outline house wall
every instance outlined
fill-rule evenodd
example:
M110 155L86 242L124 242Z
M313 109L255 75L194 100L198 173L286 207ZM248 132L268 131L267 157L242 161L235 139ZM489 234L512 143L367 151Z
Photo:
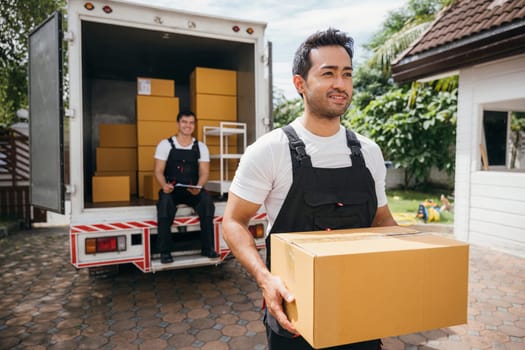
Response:
M481 134L481 121L483 108L504 108L525 110L525 54L466 69L460 71L459 80L457 138L456 145L455 206L454 232L458 239L503 250L519 256L525 256L525 172L517 172L489 170L482 170L480 150Z

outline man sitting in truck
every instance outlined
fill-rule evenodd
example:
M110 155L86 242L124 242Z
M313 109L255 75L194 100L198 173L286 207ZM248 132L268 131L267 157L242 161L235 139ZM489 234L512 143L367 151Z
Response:
M178 131L176 135L161 141L156 148L154 173L156 179L160 185L159 198L157 205L157 219L158 227L157 248L160 253L161 263L170 263L174 261L170 252L174 249L171 234L171 226L176 213L178 204L187 204L196 210L200 219L201 235L201 255L211 258L219 257L214 248L213 216L215 211L215 207L211 198L203 188L208 181L210 161L209 151L206 145L192 137L195 128L196 120L195 114L190 111L181 111L177 116Z

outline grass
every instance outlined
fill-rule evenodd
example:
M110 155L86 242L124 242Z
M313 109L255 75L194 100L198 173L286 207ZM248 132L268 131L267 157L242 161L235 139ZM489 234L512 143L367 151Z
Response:
M453 204L450 193L437 190L430 190L422 192L410 190L388 190L387 193L389 207L395 218L400 224L412 224L421 223L424 221L416 217L418 211L419 205L427 199L430 199L441 207L440 195L444 194L449 200ZM436 223L451 224L454 222L454 216L452 211L442 211L440 214L440 220Z

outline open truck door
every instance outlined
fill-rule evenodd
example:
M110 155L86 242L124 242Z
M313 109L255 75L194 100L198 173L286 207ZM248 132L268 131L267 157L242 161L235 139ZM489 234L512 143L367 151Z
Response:
M63 122L64 118L63 97L62 66L62 15L59 11L55 13L34 30L29 37L29 87L30 161L30 198L31 204L57 213L64 214L65 189L64 184L64 145Z

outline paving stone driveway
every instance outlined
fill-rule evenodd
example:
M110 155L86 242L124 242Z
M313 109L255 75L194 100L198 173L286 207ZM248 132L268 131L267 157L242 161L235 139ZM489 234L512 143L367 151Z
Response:
M90 278L86 270L77 270L69 264L67 228L46 228L16 233L0 239L0 349L218 349L267 349L261 311L261 296L257 286L234 259L228 259L222 266L160 272L156 274L144 274L132 266L123 267L117 276L104 279ZM471 250L469 324L385 339L383 349L525 349L525 260L485 248L473 246Z

